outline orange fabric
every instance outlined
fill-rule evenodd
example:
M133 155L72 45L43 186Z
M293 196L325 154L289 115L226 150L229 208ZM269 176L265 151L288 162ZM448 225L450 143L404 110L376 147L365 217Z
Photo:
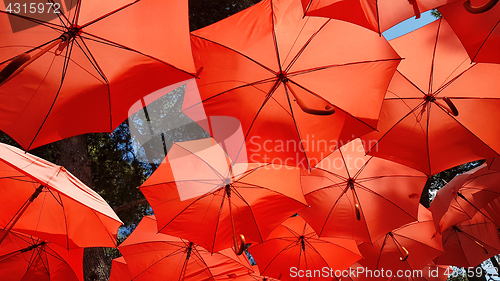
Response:
M2 280L9 281L83 281L83 248L67 250L49 242L45 242L38 238L14 232L10 232L2 243L0 249L0 274ZM4 234L4 230L0 230L0 234ZM38 244L46 243L42 245ZM31 249L27 248L34 247Z
M300 216L295 216L290 218L275 229L263 244L258 244L250 246L249 251L254 258L263 276L268 276L282 280L301 280L301 278L291 276L291 268L295 267L295 273L299 270L320 270L324 267L335 270L344 270L362 257L356 245L355 241L346 239L328 238L319 238L312 228ZM326 280L320 276L315 276L321 278L311 278L311 280ZM303 240L305 249L301 247Z
M446 229L442 234L443 244L445 252L436 259L436 264L452 265L460 267L474 267L481 264L485 260L500 253L500 240L497 227L494 223L484 217L481 213L477 213L472 219L463 222L459 224L455 225L459 230L451 228ZM476 242L479 242L483 247L479 246Z
M0 144L0 204L2 211L0 218L0 227L5 228L11 220L40 185L44 186L42 192L33 202L15 225L14 230L30 234L55 243L66 248L89 247L115 247L118 228L122 223L115 213L103 198L63 168L11 146L4 144Z
M196 68L203 69L197 82L206 116L230 116L240 120L246 141L246 147L252 162L269 162L297 166L304 168L312 167L330 152L352 139L375 129L383 96L400 58L390 47L384 39L367 30L344 22L310 17L304 18L299 1L285 0L265 0L241 12L209 26L193 32L191 37ZM329 101L337 111L332 115L317 116L306 113L297 105L293 93L313 107L322 106L321 99ZM291 143L293 147L275 148L281 144ZM209 131L216 140L221 141L214 133ZM302 139L304 148L299 144ZM183 109L189 115L188 108Z
M372 270L390 270L395 273L399 270L405 271L408 270L412 271L421 269L444 252L440 235L435 235L436 230L433 223L432 213L423 206L419 204L419 214L418 221L407 224L391 231L394 240L389 233L384 236L372 244L366 242L359 245L359 249L364 258L358 263ZM404 257L405 253L402 247L404 247L409 253L408 257L404 262L399 259Z
M69 19L74 22L64 24L81 26L81 33L68 45L66 41L54 49L43 55L10 81L0 87L0 95L5 96L0 105L0 129L16 140L24 149L30 149L65 138L81 134L95 132L110 132L125 120L129 115L130 106L148 94L169 85L191 78L195 72L189 40L187 1L171 1L144 0L140 1L115 1L108 3L101 1L80 1L76 8L66 12ZM14 57L24 52L30 51L31 55L37 54L39 46L58 38L67 28L57 19L15 33L11 29L8 17L16 17L6 13L4 4L0 2L0 47L2 51L0 55L0 70ZM32 21L29 13L27 19L17 19L22 23Z
M336 237L369 242L373 242L393 229L416 220L418 211L419 199L427 178L424 174L402 165L382 159L365 155L361 141L358 139L344 146L330 155L321 162L310 172L303 170L301 179L303 190L307 201L311 207L304 209L299 212L321 237ZM357 201L360 207L361 216L359 221L357 220L352 190L348 187L350 178L353 183Z
M450 182L438 191L431 204L430 210L432 211L436 228L440 233L451 226L470 219L478 212L480 212L487 217L491 219L486 213L479 210L500 196L500 190L497 183L500 181L500 171L490 170L484 163L483 165L453 178ZM458 195L458 192L467 199L465 200Z
M306 15L311 16L316 16L342 20L359 25L374 31L380 34L400 22L416 15L411 1L375 0L302 0L302 4ZM457 0L414 0L418 6L420 13Z
M111 271L109 281L131 281L130 273L129 272L128 267L124 258L123 257L119 257L112 260Z
M211 252L215 252L233 246L232 231L228 200L225 189L226 184L230 184L232 209L237 236L243 234L248 242L262 242L272 230L287 218L306 206L300 183L300 172L298 168L279 165L238 163L229 165L225 153L220 146L210 138L192 141L174 143L163 163L158 168L140 187L155 213L160 232L184 238L205 248Z
M134 231L119 247L128 266L130 274L133 280L187 280L197 281L210 280L224 280L230 276L237 277L247 275L253 271L251 266L245 255L236 256L232 250L228 249L212 254L203 248L197 245L192 246L190 257L187 259L187 252L189 249L189 241L157 232L156 220L154 216L145 216ZM185 270L185 279L181 279L184 273L183 267ZM185 260L188 264L184 267Z
M384 158L416 169L431 175L464 163L497 155L500 145L496 121L500 120L500 96L497 90L500 86L500 82L497 78L500 74L500 66L491 64L471 64L465 51L450 27L445 20L441 19L410 33L389 41L404 59L399 66L387 92L380 116L378 132L373 132L361 137L364 141L366 151L371 155ZM448 110L444 97L448 97L456 107L459 114L454 117Z
M463 6L464 0L461 0L438 8L439 11L449 23L465 48L471 60L475 62L494 63L500 63L500 55L498 51L500 44L500 30L498 26L500 14L500 5L496 4L492 9L486 12L478 14L472 14L465 10ZM473 6L480 6L486 1L472 1L471 2Z

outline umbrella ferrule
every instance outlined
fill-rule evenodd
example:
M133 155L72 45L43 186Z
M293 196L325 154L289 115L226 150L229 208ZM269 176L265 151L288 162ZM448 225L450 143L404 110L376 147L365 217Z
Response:
M187 250L186 256L186 260L188 260L190 258L192 251L193 246L193 242L190 242Z
M21 250L19 251L22 253L30 251L46 244L46 242L44 241L42 242L41 242L37 244L35 244Z
M80 33L81 29L77 26L76 25L71 27L59 37L62 41L63 42L69 41L70 39L74 38Z
M432 102L433 102L437 99L431 94L426 94L424 99L427 101Z
M286 74L287 73L281 72L278 73L278 78L281 82L286 83L289 81Z
M43 185L40 185L31 196L29 200L31 202L33 202L39 195L42 191L43 189Z

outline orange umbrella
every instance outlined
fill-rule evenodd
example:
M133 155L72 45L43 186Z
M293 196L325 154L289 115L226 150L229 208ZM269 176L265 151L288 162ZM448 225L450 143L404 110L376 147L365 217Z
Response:
M418 19L423 12L457 0L410 0L406 1L376 0L345 0L341 1L335 0L302 0L304 11L307 16L316 16L344 20L364 27L374 31L380 34L400 22L415 15Z
M500 240L497 226L488 219L484 217L481 213L477 213L472 219L454 225L443 231L442 236L443 241L444 253L435 260L436 264L452 265L460 267L475 267L479 265L485 260L500 253Z
M298 168L279 165L264 164L232 163L224 150L210 138L198 140L174 143L165 160L140 188L155 212L160 232L186 239L214 252L227 248L234 244L236 251L242 253L242 246L237 246L236 239L241 234L249 241L262 242L275 227L306 205L300 184L300 172Z
M457 176L437 192L431 204L430 210L432 211L436 228L440 232L458 223L471 219L477 212L481 213L488 219L493 220L487 213L481 210L485 206L500 195L500 191L497 187L500 180L500 172L491 170L484 164L463 174Z
M111 268L111 272L110 276L109 281L131 281L131 279L127 263L123 257L119 257L112 260Z
M250 245L249 251L256 262L262 275L268 276L282 280L323 280L327 277L331 279L335 279L335 271L340 270L344 270L348 268L361 257L354 240L341 239L335 238L319 238L312 228L300 216L296 216L290 218L276 228L262 244ZM328 268L324 272L323 268Z
M418 221L410 223L389 232L383 237L371 244L366 242L359 245L359 249L364 258L360 264L371 270L385 270L388 277L397 276L399 272L415 272L422 269L435 258L443 253L443 247L440 235L435 235L436 231L431 212L422 205L419 205ZM387 270L391 270L390 274ZM413 277L419 277L415 275Z
M0 247L0 275L2 280L11 281L83 281L83 248L67 250L54 244L32 236L28 236L20 233L10 232ZM7 232L4 230L0 230L1 235Z
M0 218L0 227L7 230L0 238L0 243L11 229L32 235L57 244L66 248L91 247L116 247L116 241L118 228L122 223L104 199L63 168L11 146L4 144L0 144L0 204L2 211Z
M500 65L471 63L464 49L446 21L441 19L414 31L390 41L392 45L404 59L400 65L389 87L382 108L378 130L362 137L368 154L380 157L415 168L427 174L432 175L458 165L496 155L500 148L500 142L497 136L497 122L500 118L500 96L497 90L500 86Z
M311 208L302 209L299 213L316 231L322 237L336 237L371 242L375 241L393 229L416 220L418 212L419 199L427 178L423 173L399 164L382 159L365 155L361 141L358 139L342 147L324 159L310 172L304 171L301 179L305 197Z
M236 256L231 249L228 249L212 254L203 248L189 241L157 232L156 221L154 216L145 216L132 233L119 247L128 266L130 274L132 280L177 280L181 281L188 280L198 281L207 280L229 280L236 277L246 275L253 271L249 262L245 256Z
M264 0L239 13L192 33L192 42L196 68L203 68L197 81L203 106L208 116L230 116L239 120L246 140L246 151L250 152L252 162L271 162L306 168L312 167L330 152L339 147L338 142L344 143L376 128L381 104L386 89L400 59L384 39L363 28L344 22L319 18L304 18L300 2L292 0ZM219 142L211 127L205 124L204 128ZM217 128L221 126L212 122L211 126ZM197 105L191 104L184 111Z
M0 106L0 128L27 150L68 137L91 132L110 132L126 119L131 105L146 95L165 86L194 77L195 73L189 39L188 12L188 1L117 0L113 1L71 1L77 4L70 8L60 4L36 6L36 14L31 11L8 11L4 3L0 3L0 70L0 95L4 97ZM40 6L45 10L40 14Z
M498 49L500 46L500 38L499 40L500 31L498 24L500 20L500 5L496 5L498 0L462 0L440 7L438 10L449 23L467 51L468 54L472 61L476 62L493 63L500 63L500 56Z

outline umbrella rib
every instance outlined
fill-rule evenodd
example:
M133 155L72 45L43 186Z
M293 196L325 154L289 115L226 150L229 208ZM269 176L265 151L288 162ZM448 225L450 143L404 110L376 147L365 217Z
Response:
M432 173L431 162L430 148L429 135L430 120L431 110L431 103L427 103L427 104L423 106L427 106L427 121L425 133L426 149L426 154L427 154L429 174L434 174Z
M329 212L327 218L326 216L325 222L324 222L320 232L319 231L318 235L321 236L325 228L328 221L332 215L333 211L337 205L337 204L344 195L348 191L349 187L346 183L346 186L343 191L338 197L332 206ZM366 221L365 224L366 226ZM364 215L363 216L364 218Z
M185 248L181 247L178 247L180 248L167 255L162 257L158 260L140 272L134 277L131 279L133 280L138 277L142 274L150 269L154 266L161 262L162 261L174 255L176 255L180 253L185 253L180 251ZM145 243L147 243L146 241Z
M63 12L55 13L60 21L63 24L69 24L70 27L73 23L66 17L63 10ZM53 4L54 5L58 3L53 2L55 1L53 0L46 0L49 2ZM54 12L55 12L55 8L54 7ZM63 21L66 20L66 23ZM66 28L68 27L67 25ZM51 6L53 7L55 6Z
M73 40L84 54L96 71L102 78L105 81L109 89L109 82L99 64L93 55L85 42L81 36L80 35L80 39L82 43L82 46L76 39L74 40Z
M277 62L279 68L279 72L282 73L283 71L281 63L280 54L278 47L277 38L275 28L275 19L274 14L275 16L274 7L274 1L272 0L270 0L271 16L271 23L272 37L275 49Z
M52 103L43 121L39 127L31 142L30 143L27 148L29 150L32 145L37 137L48 118L58 98L62 88L64 81L67 69L70 59L70 55L74 45L74 40L71 40L71 45L66 48L66 54L64 58L63 68L62 70L61 81L59 85L59 87Z
M388 59L380 59L376 60L360 61L352 62L348 63L336 64L321 66L314 68L306 69L288 73L287 77L291 77L309 73L337 67L349 66L362 64L373 63L381 62L396 61L400 61L403 59L399 58L390 58Z
M217 218L215 229L214 237L212 242L212 246L210 252L214 252L215 245L217 237L217 230L218 230L221 217L222 209L223 211L224 202L226 198L226 192L224 191L220 206L219 211ZM228 207L231 208L231 206Z
M486 41L490 38L493 33L493 32L496 28L500 22L500 21L497 21L497 22L493 28L491 30L488 35L481 44L481 45L478 50L474 55L474 56L471 61L474 61L483 47L486 43Z
M284 87L290 110L291 116L292 119L297 133L300 141L299 142L299 143L302 148L303 153L306 160L307 166L307 168L310 172L312 167L310 165L306 150L303 145L302 142L302 137L295 118L294 113L290 99L290 95L288 91L288 87L285 83L284 86Z
M303 204L303 203L296 199L287 195L272 189L264 186L261 186L245 182L243 182L239 180L238 183L241 183L246 185L248 186L238 186L238 188L243 189L247 188L256 189L263 189L271 192L277 194L281 195L286 198L291 199L299 203Z
M220 180L226 179L225 178L225 176L221 174L216 170L214 168L207 160L202 158L195 153L185 148L186 147L179 146L181 149L187 152L192 154L193 155L198 159L204 163L214 172L214 174L218 176ZM225 154L226 154L225 150L224 153Z
M190 35L203 40L222 47L236 53L249 60L253 62L264 69L270 72L274 75L277 75L278 73L266 66L262 64L248 56L238 51L226 46L219 43L206 38L200 36L195 34L192 34Z
M431 63L431 69L429 75L429 86L428 84L429 92L426 94L432 94L433 92L432 88L434 71L434 63L436 55L438 39L439 39L441 26L442 22L442 19L439 19L439 23L438 27L436 31L436 35L434 45Z
M24 20L29 21L36 24L45 26L58 31L62 31L65 29L61 29L61 26L54 24L50 22L43 21L38 19L32 18L20 14L5 12L7 11L0 10L0 14L6 14L9 16L13 16ZM54 41L56 40L51 40Z
M122 10L139 2L141 1L139 0L137 0L133 2L119 8L106 14L101 16L101 17L95 19L81 26L81 28L84 28L105 18L110 16Z
M243 197L234 187L233 192L238 196L236 197L240 198L249 209L251 213L251 216L254 222L256 227L257 227L257 231L259 235L261 241L264 241L264 237L263 239L260 229L260 228L256 220L255 215L249 203L245 201Z
M267 269L278 257L280 255L286 251L293 248L294 247L298 244L298 240L294 240L290 242L291 243L279 251L277 253L269 262L263 270L261 270L261 274L265 272ZM268 242L276 239L271 239L264 242Z

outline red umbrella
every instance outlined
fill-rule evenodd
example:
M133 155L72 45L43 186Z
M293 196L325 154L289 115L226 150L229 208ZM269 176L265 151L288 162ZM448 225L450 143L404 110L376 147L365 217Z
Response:
M122 223L104 199L63 168L11 146L4 144L0 144L0 206L2 206L2 212L0 216L0 227L8 230L0 238L0 243L11 229L39 237L67 248L90 247L116 247L116 240L118 228Z
M355 0L345 0L341 1L335 0L302 0L302 2L305 14L309 16L317 16L343 20L359 25L374 31L380 34L400 22L415 15L417 19L420 18L420 13L428 10L433 9L445 4L457 0L410 0L406 1L374 0L365 1Z
M262 275L268 276L282 280L323 280L327 277L334 279L336 270L345 270L362 257L358 250L355 241L351 240L334 238L319 238L312 228L299 215L288 219L271 233L264 243L250 246L249 251L256 262ZM322 268L329 269L323 273Z
M464 49L446 21L441 19L389 42L404 59L400 65L389 87L382 108L378 130L362 137L367 153L415 168L427 174L432 175L458 165L496 155L500 148L500 140L497 136L500 100L498 93L500 82L497 78L500 74L500 65L471 63Z
M454 225L443 231L442 236L443 240L444 254L440 256L436 259L436 264L452 265L460 267L475 267L479 265L485 260L500 253L500 239L498 233L498 229L496 225L480 213L478 213L471 219Z
M242 247L236 244L237 233L252 242L262 242L275 227L306 205L300 184L300 172L298 168L280 165L239 163L233 164L221 146L210 139L174 143L163 163L158 168L143 184L140 188L155 212L160 232L186 239L214 252L227 248L234 244L236 251L242 253Z
M418 221L410 223L393 230L372 244L366 242L359 245L359 249L364 258L360 264L371 270L391 270L391 274L387 274L388 277L397 276L399 272L415 272L422 269L434 259L443 253L443 247L440 235L436 235L432 213L420 204L419 211Z
M418 212L419 199L427 178L423 173L399 164L382 159L365 155L362 142L358 139L344 146L327 157L309 172L304 170L301 179L305 197L311 208L302 209L299 213L315 230L322 237L335 237L351 239L369 242L375 241L393 229L416 220Z
M10 232L0 247L0 275L3 281L26 281L30 280L37 281L83 281L83 248L68 250L54 244L35 237L14 232ZM1 235L7 232L4 230L0 230Z
M125 259L123 257L119 257L112 260L111 271L109 281L131 281L130 272L129 274L128 266L126 263Z
M206 116L230 116L240 121L246 142L246 151L251 153L251 162L272 162L309 168L343 143L375 129L377 124L381 102L388 84L400 59L384 39L363 28L344 22L318 18L304 18L300 2L291 0L265 0L239 13L192 33L193 52L196 68L203 68L197 81ZM212 122L212 127L204 127L217 141L221 141L211 129L225 126ZM186 112L196 105L190 104Z
M4 97L0 106L0 129L12 137L27 150L68 137L91 132L110 132L127 118L130 106L147 94L171 84L191 78L195 71L190 48L187 1L120 0L116 1L72 1L77 4L71 9L57 8L59 4L45 5L43 13L38 12L8 11L4 3L0 3L0 49L0 94ZM54 9L58 12L56 17Z
M134 231L119 247L119 249L127 263L132 280L177 280L181 281L188 280L198 281L207 280L229 280L236 277L246 275L253 271L249 262L245 256L236 256L231 249L228 249L212 254L203 248L189 241L157 232L156 221L154 216L145 216Z
M494 63L500 63L500 56L498 49L500 46L500 29L497 27L500 20L500 5L495 5L499 0L461 0L441 7L438 10L448 22L464 46L471 60L475 62Z
M492 220L487 213L480 210L485 206L500 195L500 191L497 187L500 180L500 172L488 169L487 165L483 165L458 176L457 176L437 192L431 204L430 210L432 211L436 228L440 232L458 223L471 219L477 212L481 213L487 218Z

